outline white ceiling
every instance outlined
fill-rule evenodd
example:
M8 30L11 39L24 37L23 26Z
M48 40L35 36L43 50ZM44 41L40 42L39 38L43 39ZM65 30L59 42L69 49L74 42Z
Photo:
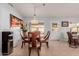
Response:
M74 17L79 16L79 3L68 3L70 4L66 3L49 3L45 4L45 5L44 7L42 3L32 4L34 3L30 4L32 3L13 3L12 6L13 4L14 8L16 8L20 13L23 17L33 17L34 13L34 6L38 7L36 9L36 13L37 17L47 17L60 16L76 16Z

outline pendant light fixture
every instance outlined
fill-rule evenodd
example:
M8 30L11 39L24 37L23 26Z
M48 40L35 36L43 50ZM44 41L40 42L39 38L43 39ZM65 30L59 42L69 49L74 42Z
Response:
M36 18L36 6L34 6L34 11L33 20L31 20L31 23L34 24L38 24L38 20Z

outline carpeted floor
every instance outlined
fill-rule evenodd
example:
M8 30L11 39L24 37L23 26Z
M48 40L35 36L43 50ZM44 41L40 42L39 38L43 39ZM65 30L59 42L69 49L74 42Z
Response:
M43 44L40 52L40 56L79 56L79 47L77 48L70 48L67 42L61 41L49 41L49 48L47 48L45 44ZM22 49L21 46L21 42L19 42L18 46L15 47L12 54L9 55L12 56L28 56L28 48L27 43ZM31 56L37 56L37 52L34 50L32 50Z

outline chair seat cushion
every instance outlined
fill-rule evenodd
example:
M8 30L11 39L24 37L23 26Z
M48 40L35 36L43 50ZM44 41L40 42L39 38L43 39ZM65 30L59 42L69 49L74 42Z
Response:
M43 38L41 38L41 41L46 40Z
M39 42L36 46L37 48L41 46L40 45ZM30 42L29 47L32 47L32 44Z
M27 40L29 39L24 39Z
M75 37L71 37L74 39L78 39L78 37L74 36Z
M73 37L78 35L76 34L72 34Z
M41 42L48 42L48 40L42 39Z

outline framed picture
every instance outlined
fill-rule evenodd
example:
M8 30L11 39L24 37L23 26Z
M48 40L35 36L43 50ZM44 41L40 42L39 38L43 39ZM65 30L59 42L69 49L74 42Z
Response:
M61 26L64 27L68 27L69 26L69 22L67 21L62 21Z
M22 20L15 16L11 14L10 15L10 27L21 27L21 24L24 24L22 23L23 21Z
M58 30L58 26L57 23L52 23L52 29L53 31L57 31Z
M57 28L57 23L52 23L52 28Z

